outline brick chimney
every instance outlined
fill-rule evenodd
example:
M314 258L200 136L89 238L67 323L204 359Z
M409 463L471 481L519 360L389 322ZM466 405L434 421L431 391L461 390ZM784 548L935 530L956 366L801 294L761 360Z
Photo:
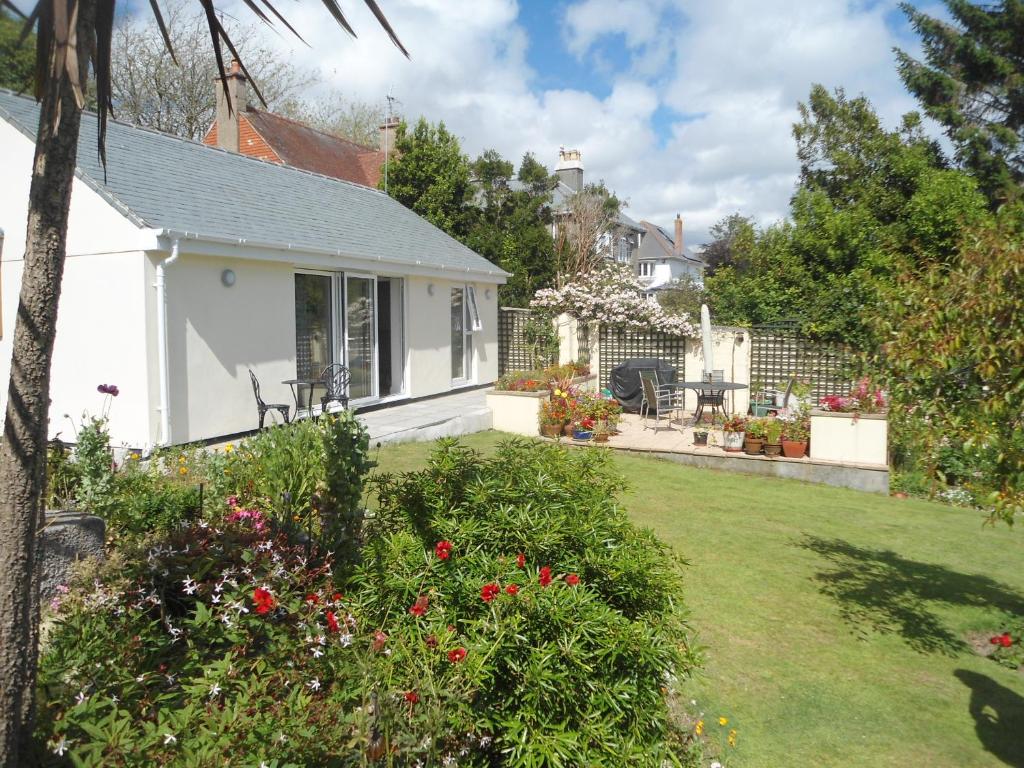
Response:
M395 116L385 118L384 122L379 127L379 151L388 153L389 155L394 153L397 129L400 123L400 118Z
M673 252L675 256L680 257L683 255L684 246L683 239L683 221L680 214L677 214L675 221L674 246Z
M226 75L228 98L225 98L224 89L218 76L213 80L216 94L216 112L217 146L233 152L239 152L240 144L239 134L240 128L240 113L248 107L247 81L237 60L232 60L229 71Z
M580 191L583 187L583 179L584 169L581 158L581 153L579 149L566 149L562 147L559 152L559 161L555 169L555 173L563 183L575 192Z

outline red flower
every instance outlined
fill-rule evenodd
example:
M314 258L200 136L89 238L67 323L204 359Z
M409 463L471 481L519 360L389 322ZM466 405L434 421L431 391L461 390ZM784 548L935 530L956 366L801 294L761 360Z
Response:
M525 568L526 558L525 554L521 552L517 554L516 561L518 568Z
M342 598L343 600L343 596L340 592L336 592L332 594L332 600L336 602L341 600Z
M450 557L450 553L452 548L452 542L445 540L438 543L435 547L435 554L439 559L446 560Z
M418 694L414 691L408 691L403 695L406 701L411 704L416 704L419 700Z
M505 588L505 592L509 595L514 596L518 594L519 588L516 584L510 584Z
M580 579L578 575L574 573L569 573L565 578L566 583L571 586L575 586L579 584Z
M549 566L544 566L540 568L539 575L539 582L542 587L548 586L552 582L551 569Z
M372 651L378 652L382 650L388 638L387 634L380 630L377 630L374 635L374 639L372 645Z
M311 593L305 597L305 603L309 605L315 605L319 604L320 600L317 594Z
M500 586L495 583L488 583L481 588L481 599L485 602L489 603L497 596L500 594L501 590Z
M1002 635L994 636L990 638L989 642L994 645L998 645L1002 647L1010 647L1013 642L1009 632L1004 632Z
M339 623L335 615L332 611L326 611L325 615L329 631L335 633L339 631L340 627Z
M425 641L427 646L432 649L438 647L438 641L435 634L431 634L427 636Z
M111 396L115 397L119 395L119 388L115 385L102 384L97 387L97 391L103 394L111 395Z
M256 613L262 615L267 613L273 609L276 605L276 601L270 592L263 588L258 588L254 590L253 599L256 605Z
M459 647L448 652L447 656L450 663L455 664L460 662L466 658L467 652L465 648Z
M428 606L428 599L426 595L419 595L413 606L409 608L409 613L414 616L421 617L426 613Z

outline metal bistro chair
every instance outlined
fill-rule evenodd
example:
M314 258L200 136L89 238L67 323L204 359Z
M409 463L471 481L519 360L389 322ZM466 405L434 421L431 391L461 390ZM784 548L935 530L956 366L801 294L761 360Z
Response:
M249 373L255 398L257 403L260 431L264 428L265 417L268 411L276 410L281 413L285 423L289 423L290 406L287 404L269 404L264 402L260 393L260 385L258 379L250 368Z
M340 363L334 363L326 366L321 373L321 378L327 390L321 399L321 414L326 413L328 404L332 402L337 402L341 404L342 408L347 410L349 400L348 393L351 376L348 368Z
M708 379L708 389L702 389L697 391L697 408L694 415L694 425L699 424L703 414L704 406L710 406L712 410L712 417L720 410L724 411L724 400L725 390L714 390L714 384L724 382L724 370L718 369L714 369L711 373Z
M673 388L659 385L656 371L644 369L638 372L641 381L643 397L640 410L643 417L643 425L646 430L650 410L653 406L655 413L655 424L654 429L657 433L660 418L664 412L671 428L671 412L682 407L678 392Z

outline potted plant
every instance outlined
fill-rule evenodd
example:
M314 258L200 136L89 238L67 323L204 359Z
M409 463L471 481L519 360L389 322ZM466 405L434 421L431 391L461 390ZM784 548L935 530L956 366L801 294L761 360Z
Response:
M723 433L723 449L728 452L738 452L742 450L744 443L744 439L746 428L746 419L739 415L728 418L722 425Z
M810 431L809 418L802 417L787 423L783 429L782 442L783 455L788 458L801 458L806 455Z
M864 378L854 386L848 396L828 396L820 400L819 407L810 411L810 432L809 447L812 459L857 464L870 464L878 466L886 466L888 462L887 399L883 391Z
M569 414L563 402L554 400L549 400L542 403L539 419L540 433L547 437L556 438L562 435L565 424L569 422Z
M703 427L694 429L693 438L695 446L707 446L709 433L707 429Z
M783 432L783 422L777 418L767 418L764 426L765 434L765 439L764 452L766 456L779 456L782 452L781 440Z
M573 425L573 438L582 441L589 441L593 436L593 432L595 425L594 421L591 417L587 416L575 421Z
M747 420L743 449L749 455L757 455L762 453L765 439L765 419L753 418Z
M607 442L611 433L609 425L607 420L601 419L594 424L593 437L594 442L602 443Z

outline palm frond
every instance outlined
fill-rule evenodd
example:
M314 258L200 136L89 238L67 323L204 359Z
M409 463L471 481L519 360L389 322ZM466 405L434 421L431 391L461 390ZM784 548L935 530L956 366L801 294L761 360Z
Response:
M178 63L168 30L157 0L150 0L150 6L162 37L166 48L171 56L173 62L177 65Z
M411 58L408 52L399 39L396 33L383 13L375 1L376 0L363 0L377 19L381 26L387 33L392 41L408 60Z

